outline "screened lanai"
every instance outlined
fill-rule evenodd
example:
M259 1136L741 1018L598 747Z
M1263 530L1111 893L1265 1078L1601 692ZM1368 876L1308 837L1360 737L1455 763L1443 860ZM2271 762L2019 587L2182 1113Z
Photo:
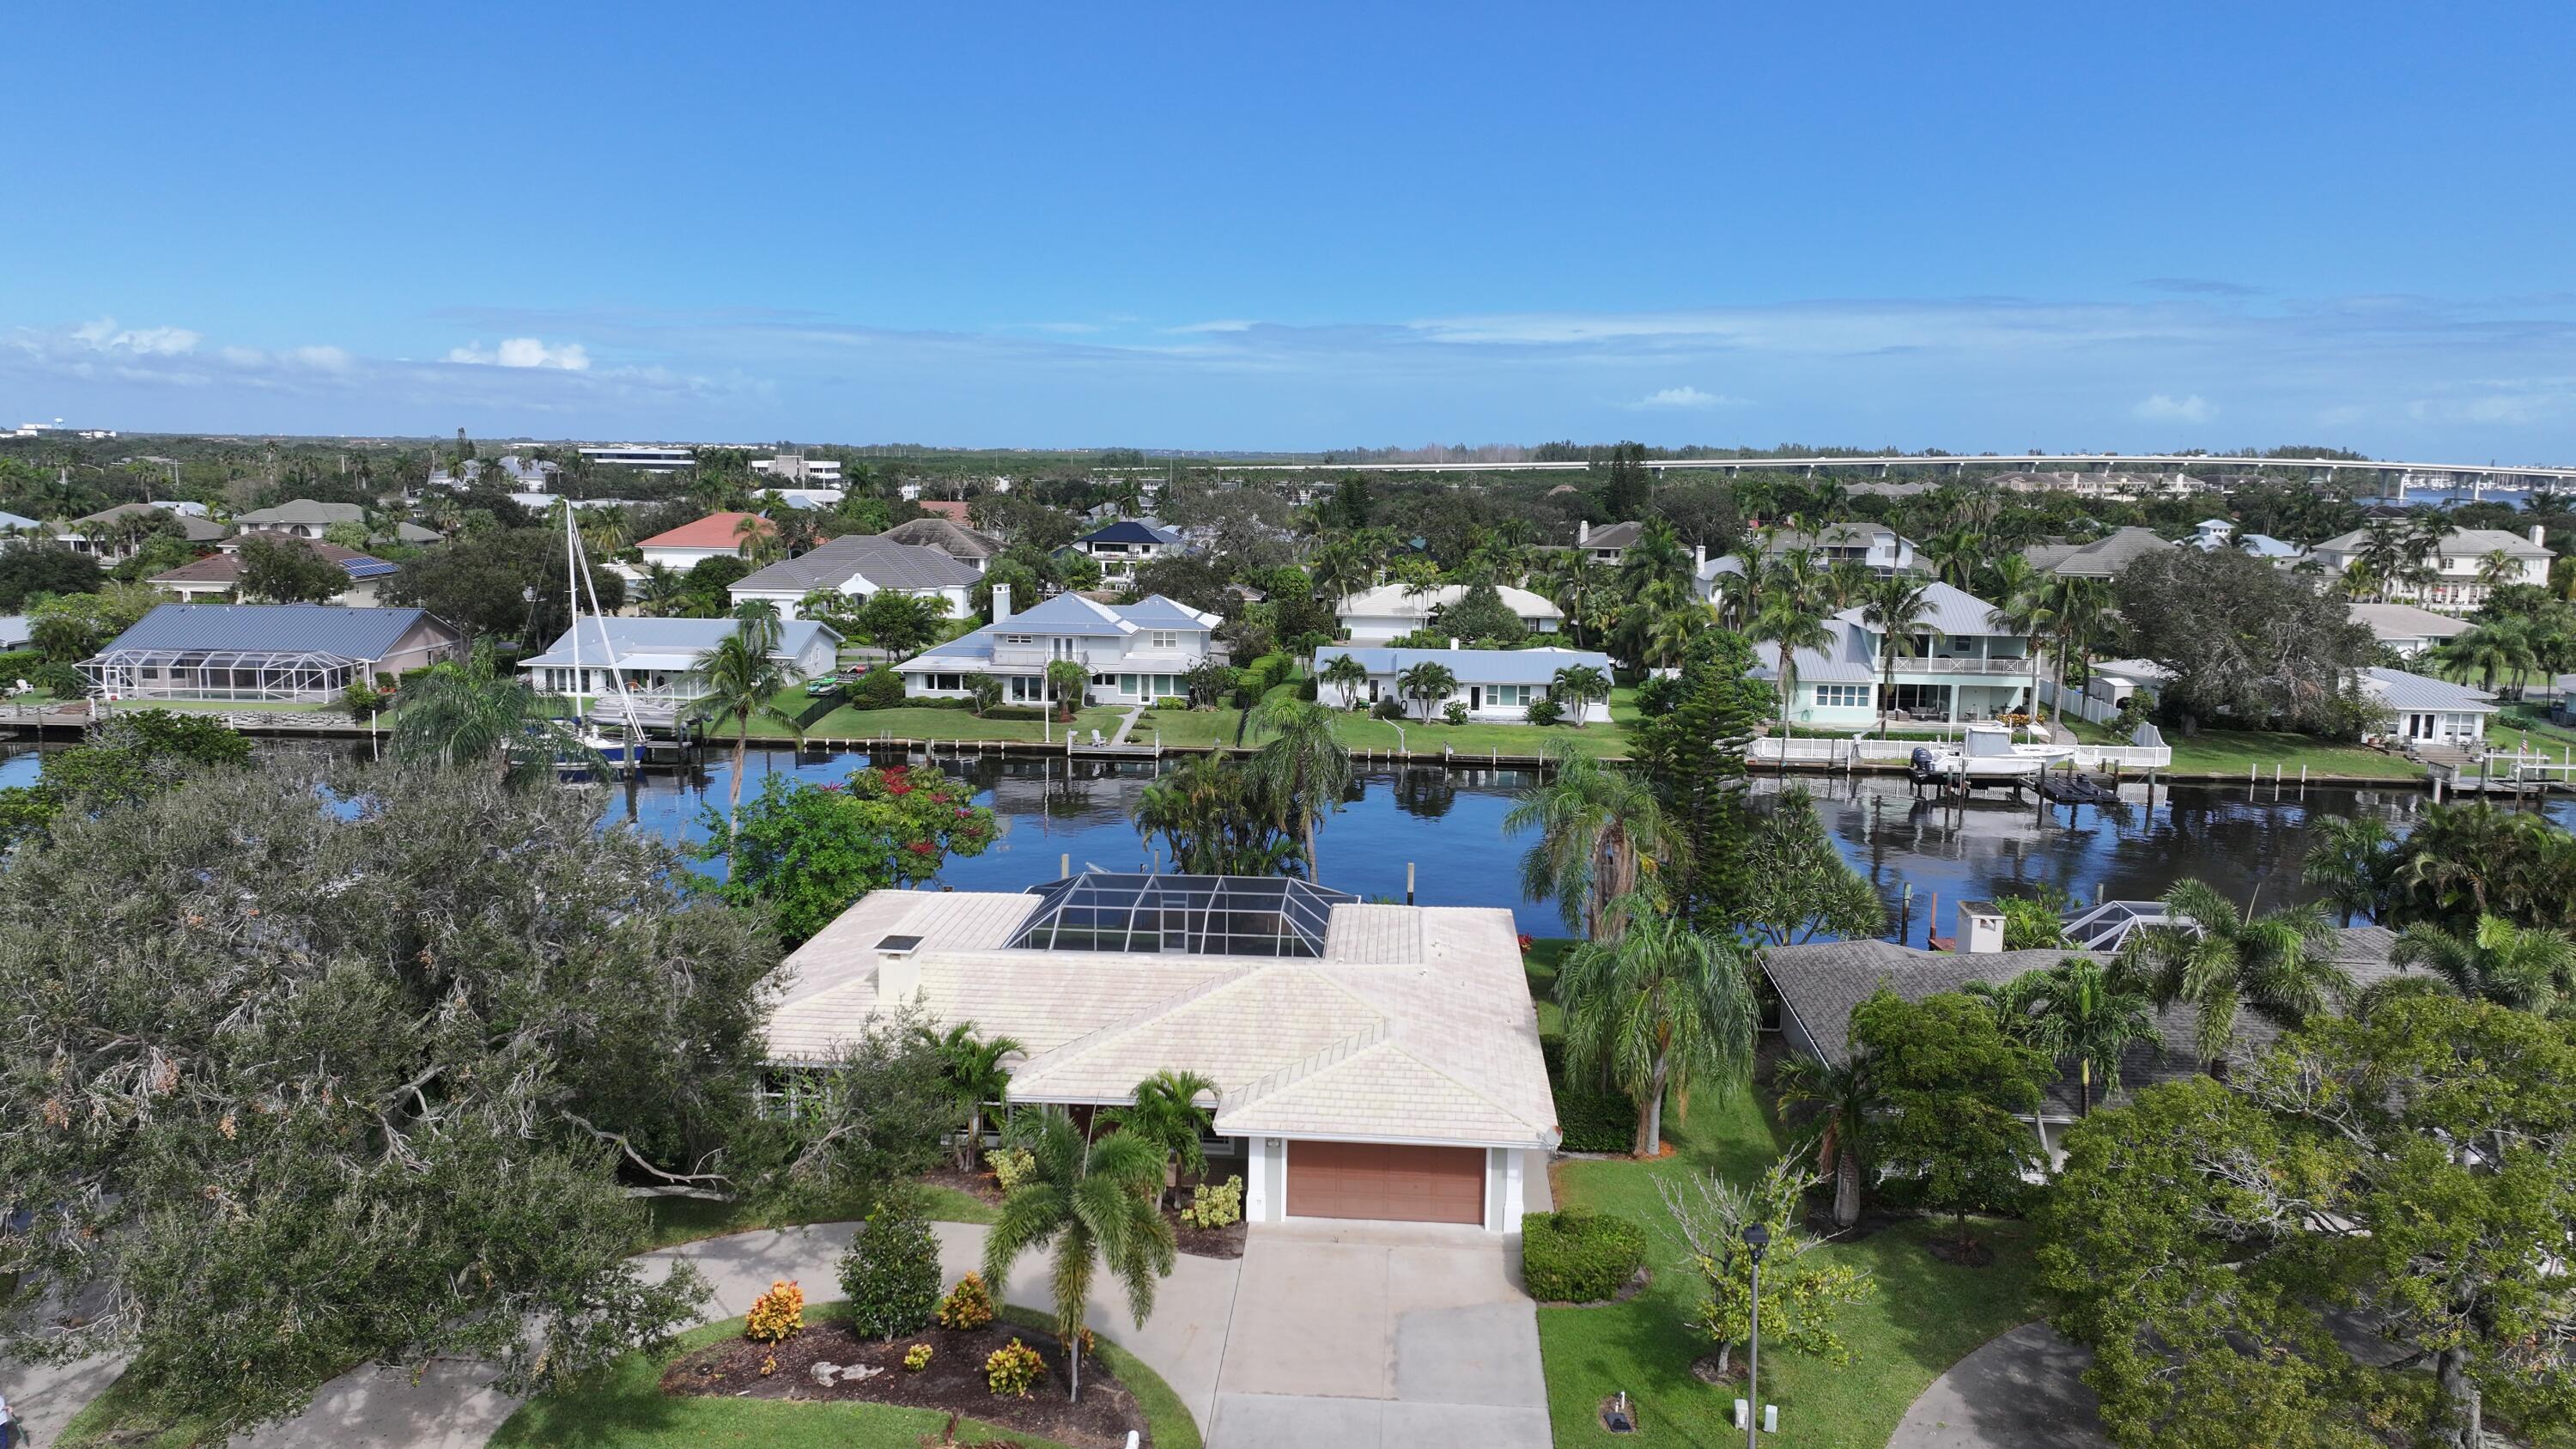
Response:
M200 649L131 647L113 648L81 663L94 690L113 697L232 702L321 703L344 693L364 662L317 650Z
M1333 905L1357 902L1356 896L1287 878L1122 874L1093 871L1030 888L1039 901L1007 944L1015 949L1321 958Z

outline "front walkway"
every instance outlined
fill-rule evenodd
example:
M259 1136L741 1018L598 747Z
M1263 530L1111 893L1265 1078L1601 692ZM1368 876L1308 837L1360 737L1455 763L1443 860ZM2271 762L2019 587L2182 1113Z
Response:
M2007 1331L1977 1348L1933 1382L1915 1402L1890 1439L1887 1449L2112 1449L2100 1426L2095 1395L2078 1378L2089 1363L2089 1354L2039 1321Z

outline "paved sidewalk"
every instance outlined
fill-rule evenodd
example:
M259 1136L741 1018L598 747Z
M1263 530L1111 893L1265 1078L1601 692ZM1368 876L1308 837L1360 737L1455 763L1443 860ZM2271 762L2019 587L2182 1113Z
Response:
M1123 746L1128 742L1130 733L1139 720L1144 707L1140 705L1127 710L1113 736L1108 743L1114 746Z
M1887 1449L2111 1449L2099 1422L2095 1396L2078 1378L2089 1362L2089 1354L2039 1321L2010 1330L1980 1346L1932 1383L1915 1402L1891 1438Z
M52 1446L72 1419L116 1380L124 1365L121 1357L99 1356L62 1364L0 1363L0 1395L5 1395L12 1412L23 1420L36 1446Z

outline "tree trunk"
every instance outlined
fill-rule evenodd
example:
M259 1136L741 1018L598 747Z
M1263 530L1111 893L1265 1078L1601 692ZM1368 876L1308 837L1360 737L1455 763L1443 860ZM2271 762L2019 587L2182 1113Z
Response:
M735 835L735 816L738 808L747 761L748 718L747 713L740 721L733 757L733 771L729 792L726 819L729 843Z
M2466 1374L2467 1352L2465 1348L2454 1347L2441 1351L2437 1361L2437 1383L2448 1410L2446 1423L2437 1431L2437 1442L2452 1449L2477 1449L2482 1437L2482 1399L2479 1389Z
M1638 1133L1633 1147L1634 1155L1641 1159L1651 1159L1660 1152L1660 1126L1667 1073L1667 1061L1659 1055L1650 1073L1647 1093L1640 1102Z
M1846 1148L1837 1155L1833 1215L1838 1228L1847 1229L1855 1225L1860 1214L1861 1196L1861 1172L1857 1154Z
M1307 867L1307 877L1310 884L1320 885L1319 863L1317 858L1315 816L1310 810L1301 820L1304 849Z

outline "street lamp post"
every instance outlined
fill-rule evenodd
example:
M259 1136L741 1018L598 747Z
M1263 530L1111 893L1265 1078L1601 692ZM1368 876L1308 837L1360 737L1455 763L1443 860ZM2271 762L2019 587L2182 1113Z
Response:
M1760 1424L1761 1406L1758 1390L1759 1319L1760 1305L1760 1266L1770 1238L1768 1226L1758 1221L1746 1226L1743 1235L1751 1261L1751 1315L1748 1351L1747 1426L1747 1449L1755 1449Z

